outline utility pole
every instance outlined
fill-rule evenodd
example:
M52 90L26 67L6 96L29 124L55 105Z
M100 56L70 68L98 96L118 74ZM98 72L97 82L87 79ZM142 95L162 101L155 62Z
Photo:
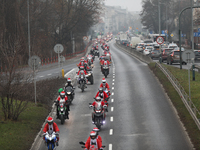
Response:
M28 40L29 54L29 59L31 55L30 52L30 25L29 12L29 0L27 0L27 4L28 14Z

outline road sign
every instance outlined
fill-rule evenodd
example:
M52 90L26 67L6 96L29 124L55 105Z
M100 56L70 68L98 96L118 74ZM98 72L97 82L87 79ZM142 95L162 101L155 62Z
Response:
M188 63L190 63L193 59L194 61L195 56L194 52L190 50L185 50L182 54L182 60Z
M41 59L37 56L32 56L30 59L29 57L28 64L30 67L30 68L34 69L38 69L41 64Z
M156 40L157 43L159 44L163 44L164 42L164 38L162 36L158 36Z
M54 51L57 53L62 53L64 49L65 48L61 45L63 44L56 44L54 47Z
M172 37L175 35L171 34L169 35Z
M63 63L64 61L65 63L65 57L61 55L59 58L59 62Z
M89 38L86 36L84 36L83 39L85 41Z

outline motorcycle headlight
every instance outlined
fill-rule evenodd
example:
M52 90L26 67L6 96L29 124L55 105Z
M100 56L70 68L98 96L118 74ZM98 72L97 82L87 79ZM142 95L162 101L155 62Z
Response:
M88 73L88 76L92 75L90 74L92 73Z
M72 92L67 92L68 95L72 94L70 93Z
M100 110L96 110L96 113L100 113L102 111Z

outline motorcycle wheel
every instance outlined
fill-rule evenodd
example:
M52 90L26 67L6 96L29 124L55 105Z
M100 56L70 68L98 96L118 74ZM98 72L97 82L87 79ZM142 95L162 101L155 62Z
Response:
M85 86L82 82L81 87L82 92L84 92L84 86Z
M60 119L61 117L61 124L64 124L64 115L62 113Z
M48 149L49 150L53 150L52 145L53 144L49 144Z
M107 78L107 71L105 71L104 74L105 78Z
M97 122L96 126L100 131L101 127L100 119L97 119Z
M91 82L92 85L94 83L94 79L92 74L91 79L90 83Z

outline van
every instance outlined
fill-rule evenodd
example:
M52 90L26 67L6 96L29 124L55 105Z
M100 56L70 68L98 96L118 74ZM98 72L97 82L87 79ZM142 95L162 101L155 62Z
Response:
M138 37L132 37L131 36L130 47L135 49L137 44L141 42L140 38Z

